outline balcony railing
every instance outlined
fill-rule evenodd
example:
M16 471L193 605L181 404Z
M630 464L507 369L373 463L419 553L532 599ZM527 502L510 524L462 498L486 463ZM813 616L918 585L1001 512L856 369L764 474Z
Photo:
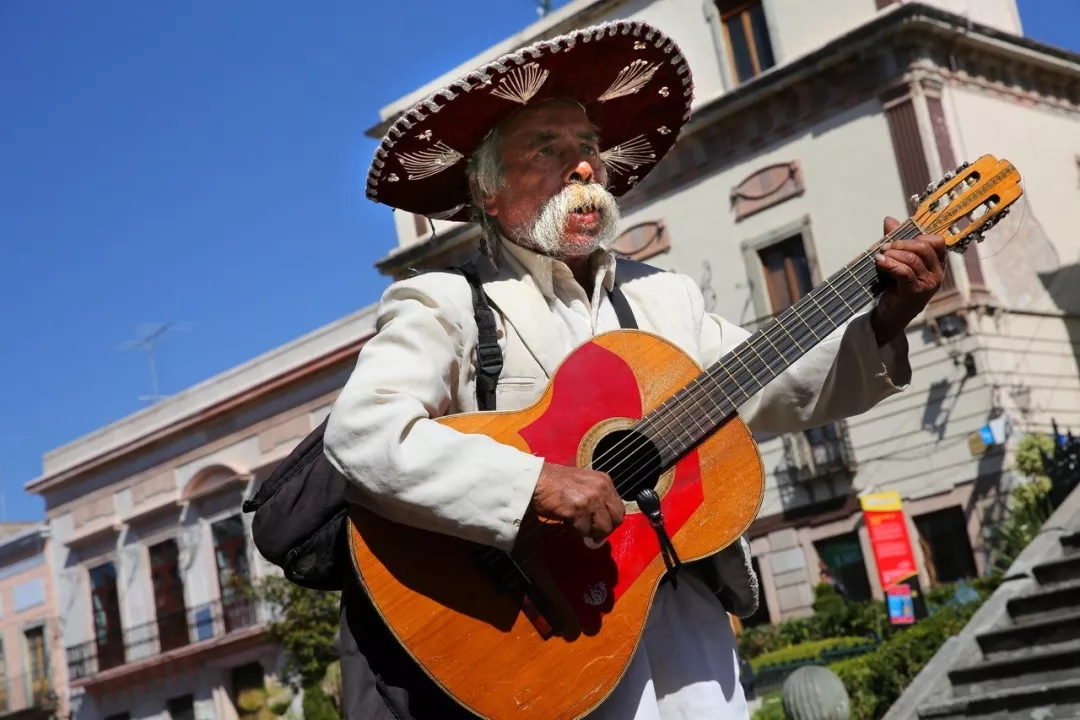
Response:
M793 433L783 436L785 473L789 482L800 482L853 472L857 467L846 424L843 420L798 433Z
M216 600L178 613L160 616L156 620L112 634L102 632L96 639L66 648L70 680L74 680L190 645L222 637L238 631L253 627L265 621L265 608L245 596L223 602Z
M53 687L52 679L47 671L40 675L20 675L4 678L0 677L0 717L10 714L36 708L50 708L56 703L56 694Z

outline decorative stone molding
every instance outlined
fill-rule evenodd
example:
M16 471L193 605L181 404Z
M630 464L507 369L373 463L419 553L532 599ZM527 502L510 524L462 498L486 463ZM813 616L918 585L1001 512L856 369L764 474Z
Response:
M737 222L741 220L778 204L788 199L802 195L805 190L798 160L789 162L773 164L757 170L743 180L731 190L731 202Z
M136 506L153 497L167 492L176 490L176 480L172 469L153 476L131 487L132 503Z
M671 241L666 226L662 220L652 220L639 223L625 230L616 240L612 248L613 252L627 258L639 261L655 256L670 249Z
M73 510L73 524L76 529L81 528L101 518L109 516L114 513L114 495L108 494L82 504Z

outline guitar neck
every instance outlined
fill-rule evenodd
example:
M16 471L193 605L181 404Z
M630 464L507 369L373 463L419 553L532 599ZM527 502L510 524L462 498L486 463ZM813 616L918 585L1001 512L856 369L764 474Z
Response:
M669 465L706 439L743 404L849 319L884 290L888 278L878 271L873 255L881 244L891 239L913 236L919 231L910 220L873 246L871 250L843 267L702 373L693 381L643 418L637 427L652 438L663 457L665 465Z

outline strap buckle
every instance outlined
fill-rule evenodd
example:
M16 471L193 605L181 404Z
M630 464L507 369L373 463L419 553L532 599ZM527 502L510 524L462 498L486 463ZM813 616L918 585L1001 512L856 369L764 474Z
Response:
M498 375L503 370L502 356L502 352L497 344L478 344L476 351L477 359L479 368L486 374L491 375Z

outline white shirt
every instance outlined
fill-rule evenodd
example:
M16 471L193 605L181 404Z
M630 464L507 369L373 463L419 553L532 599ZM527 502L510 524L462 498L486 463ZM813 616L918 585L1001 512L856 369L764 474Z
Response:
M624 676L612 693L589 717L599 720L747 720L749 714L739 676L739 666L735 639L729 616L704 584L683 572L676 591L667 582L659 588L641 642ZM619 329L620 323L608 296L614 279L615 258L608 254L596 256L593 295L590 299L565 263L504 243L502 262L515 262L532 275L550 307L563 343L563 356L598 334Z

